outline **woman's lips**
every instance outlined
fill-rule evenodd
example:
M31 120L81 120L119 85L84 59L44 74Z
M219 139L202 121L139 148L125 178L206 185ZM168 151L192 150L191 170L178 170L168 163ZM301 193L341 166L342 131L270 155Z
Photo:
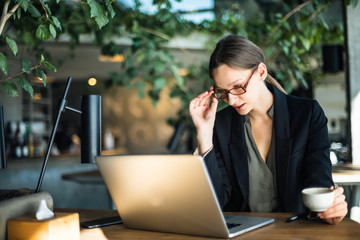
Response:
M238 111L239 111L245 106L245 102L244 104L237 106L232 106Z

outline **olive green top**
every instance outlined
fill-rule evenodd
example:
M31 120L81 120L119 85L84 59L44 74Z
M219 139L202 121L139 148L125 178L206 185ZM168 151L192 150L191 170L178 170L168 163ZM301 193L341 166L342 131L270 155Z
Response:
M275 138L273 133L272 135L270 147L266 162L265 162L260 153L253 138L251 128L251 124L249 116L245 114L245 121L244 125L245 129L245 136L248 153L249 182L249 204L251 212L269 212L276 211L277 205L277 194L276 177L275 154ZM274 111L273 106L268 110L268 114L273 120ZM274 133L274 126L272 132Z

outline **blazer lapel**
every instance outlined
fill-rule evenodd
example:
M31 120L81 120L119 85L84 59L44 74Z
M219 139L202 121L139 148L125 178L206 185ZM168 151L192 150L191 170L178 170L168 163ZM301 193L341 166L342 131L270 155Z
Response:
M236 112L233 115L231 126L231 136L229 146L230 154L233 164L236 178L239 185L241 191L245 200L248 201L249 187L249 177L247 157L247 150L245 142L244 126L243 121L243 117Z
M277 184L279 201L281 201L283 206L287 206L286 199L288 172L289 164L293 140L290 136L289 115L286 96L274 87L269 86L270 91L272 91L274 95L274 121L275 127L276 149L276 168ZM234 167L235 176L245 200L248 201L249 189L249 176L247 156L247 150L244 130L243 117L235 111L233 113L231 125L231 134L229 146L230 158Z
M279 200L284 203L280 205L286 206L289 205L285 202L287 201L286 197L289 168L289 163L290 159L293 140L290 136L289 117L288 107L287 105L286 96L276 89L272 89L274 96L274 117L276 145L276 167L277 185L279 197Z

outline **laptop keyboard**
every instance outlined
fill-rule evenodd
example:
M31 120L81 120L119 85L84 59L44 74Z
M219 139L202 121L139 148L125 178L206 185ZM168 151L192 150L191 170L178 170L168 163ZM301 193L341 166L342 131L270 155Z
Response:
M228 229L230 229L241 225L242 224L232 223L226 223Z

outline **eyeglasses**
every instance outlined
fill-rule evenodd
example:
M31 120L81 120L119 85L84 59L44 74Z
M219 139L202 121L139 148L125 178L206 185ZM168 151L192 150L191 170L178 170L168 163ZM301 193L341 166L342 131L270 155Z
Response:
M219 89L215 89L213 95L215 98L220 99L224 99L228 98L228 95L229 93L233 95L241 95L245 93L246 93L246 89L249 82L257 68L258 67L254 68L246 82L243 86L238 86L233 88L229 90Z

